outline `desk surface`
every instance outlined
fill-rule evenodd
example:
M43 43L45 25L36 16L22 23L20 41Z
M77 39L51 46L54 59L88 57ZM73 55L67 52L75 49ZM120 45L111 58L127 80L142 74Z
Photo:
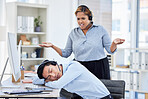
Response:
M13 87L10 88L0 87L0 97L13 97L11 98L16 97L31 97L29 98L33 97L31 98L36 97L43 97L41 98L46 97L60 97L60 89L53 89L53 91L48 93L40 93L42 94L38 93L40 94L28 95L10 95L2 93L5 91L16 90L21 90L19 89L25 90L25 87L28 86L35 86L31 83L21 83L23 82L16 83L12 83L11 80L13 78L9 77L10 78L2 82L3 85L6 85L4 84L9 85L9 82L11 84L21 86L19 87L11 88ZM38 86L40 87L46 87L44 86ZM35 85L37 86L39 85Z

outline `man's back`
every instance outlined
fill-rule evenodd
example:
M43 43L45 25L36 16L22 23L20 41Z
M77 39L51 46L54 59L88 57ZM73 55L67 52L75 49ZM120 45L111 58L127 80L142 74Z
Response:
M78 76L75 78L69 83L63 87L65 89L70 92L75 93L81 96L86 99L90 99L101 98L106 96L110 94L109 92L103 83L96 77L90 72L82 65L79 63L75 61L73 61L68 64L69 65L64 65L63 68L63 74L64 72L63 76Z
M82 65L79 63L75 61L72 61L67 64L63 64L62 68L63 74L58 80L50 81L49 81L44 85L46 86L54 88L63 88L72 93L75 93L79 95L85 99L99 99L103 97L108 96L110 94L109 92L103 83L96 77L90 72ZM34 84L42 84L44 83L44 79L35 78L33 81ZM52 72L54 72L53 70Z

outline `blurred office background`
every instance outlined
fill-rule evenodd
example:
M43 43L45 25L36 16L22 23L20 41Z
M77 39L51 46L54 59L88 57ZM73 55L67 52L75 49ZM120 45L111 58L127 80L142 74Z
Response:
M6 3L13 2L33 3L38 4L47 4L49 9L47 13L48 15L47 22L47 26L46 41L54 43L56 45L61 48L64 48L67 41L68 35L71 31L74 28L78 26L77 23L76 18L74 13L78 5L85 4L92 10L94 24L98 24L104 26L107 30L112 40L116 38L123 38L125 39L125 43L119 46L118 45L118 50L116 54L112 56L111 65L113 68L113 72L117 65L126 65L131 66L133 58L132 59L131 53L136 52L143 52L147 53L148 51L148 0L0 0L0 45L1 43L0 50L0 64L1 68L3 66L7 56L6 45L6 39L3 39L7 37L7 22L6 15L5 10L6 12ZM72 56L66 59L59 56L54 50L50 49L45 49L46 51L46 57L49 59L56 60L60 63L66 62L71 60L74 58L73 54ZM126 94L130 93L132 98L130 99L144 99L142 98L137 98L139 94L142 97L146 97L144 96L148 91L143 91L139 89L136 89L139 91L132 90L131 91L129 87ZM138 70L133 69L133 67L129 67L131 72L131 68L135 71L142 70L140 68L136 69ZM140 71L141 73L143 75L143 71ZM146 70L146 74L147 76L147 72Z

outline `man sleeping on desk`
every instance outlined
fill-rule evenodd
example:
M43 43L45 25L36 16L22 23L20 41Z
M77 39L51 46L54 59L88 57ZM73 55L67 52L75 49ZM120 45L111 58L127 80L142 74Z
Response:
M57 62L53 61L45 60L39 67L37 71L38 77L33 80L33 83L36 84L46 84L44 85L49 87L56 88L62 88L68 91L68 92L75 93L81 96L82 98L87 99L112 99L110 95L110 93L103 83L96 77L90 72L82 65L79 63L75 61L72 61L67 64L63 65L58 65Z

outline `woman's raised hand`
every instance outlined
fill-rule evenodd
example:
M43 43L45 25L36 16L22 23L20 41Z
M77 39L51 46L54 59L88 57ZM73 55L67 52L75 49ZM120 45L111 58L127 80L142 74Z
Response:
M117 38L113 40L114 44L116 44L116 45L124 43L125 39L124 39Z
M48 47L46 48L51 47L54 45L52 43L48 42L41 42L43 43L38 45L42 47Z

